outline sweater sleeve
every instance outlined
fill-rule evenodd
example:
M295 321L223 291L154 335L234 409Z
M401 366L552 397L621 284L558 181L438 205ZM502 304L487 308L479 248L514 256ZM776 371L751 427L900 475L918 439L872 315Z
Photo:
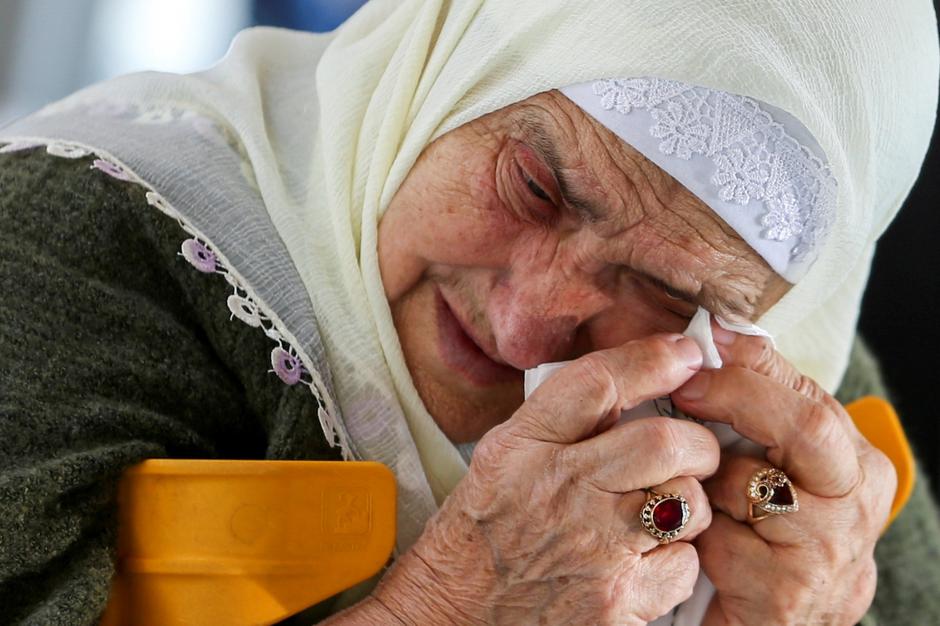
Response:
M910 500L876 545L875 555L878 571L878 585L872 606L862 621L863 626L888 626L914 624L940 624L940 515L926 476L918 466L913 490ZM876 360L861 340L856 340L850 360L850 366L836 395L845 404L865 395L888 397Z
M198 308L193 295L206 285L184 285L177 253L182 236L174 222L148 208L141 190L90 170L88 160L60 160L39 151L0 156L0 512L0 604L3 623L54 624L87 624L96 622L106 603L113 569L116 481L126 468L149 457L212 458L264 458L269 439L264 421L252 407L270 401L261 393L246 394L253 382L229 368L216 349L226 341L255 349L220 330L227 317L220 312L213 320ZM252 365L265 375L263 350Z

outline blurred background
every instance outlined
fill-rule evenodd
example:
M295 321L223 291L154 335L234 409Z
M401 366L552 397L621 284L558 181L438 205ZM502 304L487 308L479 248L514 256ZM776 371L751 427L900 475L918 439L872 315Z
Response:
M223 56L233 35L244 27L259 24L318 31L330 31L363 4L363 0L0 0L0 125L88 84L124 73L141 70L188 72L204 69ZM869 287L866 293L860 325L861 332L879 357L895 403L918 455L933 478L935 492L940 493L940 420L928 393L940 390L940 365L930 363L931 354L940 353L940 323L933 316L940 308L940 181L940 140L936 136L918 183L900 215L880 242Z

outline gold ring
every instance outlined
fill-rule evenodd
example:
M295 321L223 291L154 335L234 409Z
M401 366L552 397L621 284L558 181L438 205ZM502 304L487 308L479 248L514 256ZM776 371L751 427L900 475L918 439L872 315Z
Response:
M775 468L766 468L758 471L752 476L747 486L748 510L748 522L753 523L774 515L795 512L799 510L797 494L790 480L784 472Z
M648 488L646 502L640 513L641 522L645 530L662 544L668 543L674 540L684 528L690 518L690 510L687 500L679 494L659 494Z

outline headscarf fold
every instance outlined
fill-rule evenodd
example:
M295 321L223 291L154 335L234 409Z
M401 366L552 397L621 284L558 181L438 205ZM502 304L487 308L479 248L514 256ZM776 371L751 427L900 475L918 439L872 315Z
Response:
M838 385L845 369L875 242L899 208L917 176L930 139L937 102L938 52L935 14L929 0L897 0L889 3L864 0L372 0L336 32L326 36L258 28L240 34L223 62L207 72L181 77L148 73L120 78L78 93L70 101L124 99L189 108L220 121L235 136L255 178L261 199L314 305L342 411L343 427L357 456L387 463L396 473L400 485L399 549L407 548L419 535L424 523L464 474L467 466L422 405L406 366L380 278L376 245L378 220L427 143L464 123L545 90L609 77L656 76L747 96L782 109L800 120L824 150L838 184L836 221L826 246L810 272L758 322L775 336L784 356L831 391Z

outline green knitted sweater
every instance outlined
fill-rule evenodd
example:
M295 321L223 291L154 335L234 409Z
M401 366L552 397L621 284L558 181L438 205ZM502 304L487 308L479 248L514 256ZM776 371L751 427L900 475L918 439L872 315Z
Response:
M175 222L147 205L143 189L90 169L90 159L65 160L38 151L0 155L0 624L86 624L95 622L106 604L113 563L115 532L114 498L116 480L127 467L149 457L206 458L337 459L338 455L326 445L316 414L317 405L305 387L283 385L270 370L270 341L257 329L232 320L225 303L230 287L216 275L196 273L178 254L184 235ZM922 477L910 503L878 545L879 589L866 624L940 624L940 528L936 506ZM859 342L839 397L843 402L868 393L884 394L875 362Z

